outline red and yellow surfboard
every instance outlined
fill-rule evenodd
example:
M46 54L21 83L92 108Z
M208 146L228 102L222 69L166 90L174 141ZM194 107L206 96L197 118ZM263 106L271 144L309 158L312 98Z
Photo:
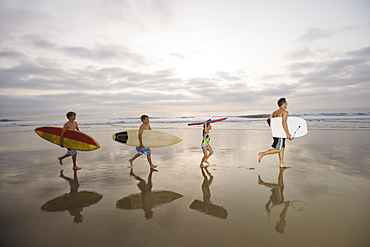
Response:
M68 148L83 151L89 151L98 149L100 146L98 142L95 139L88 135L83 133L83 132L71 130L67 130L64 135L63 139L63 143L66 148ZM42 138L57 145L60 145L60 135L63 128L57 127L43 126L45 127L40 127L35 129L36 134L37 134Z

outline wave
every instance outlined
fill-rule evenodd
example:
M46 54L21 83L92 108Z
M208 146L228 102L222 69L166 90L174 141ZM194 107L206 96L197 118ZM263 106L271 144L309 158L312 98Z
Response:
M0 119L0 122L16 122L21 121L23 120L19 120L7 119Z
M268 118L269 116L269 114L254 114L250 115L246 115L238 116L236 117L245 118Z

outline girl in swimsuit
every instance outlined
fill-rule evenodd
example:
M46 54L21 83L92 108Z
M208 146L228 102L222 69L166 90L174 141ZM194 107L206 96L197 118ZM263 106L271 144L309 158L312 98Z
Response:
M201 146L203 151L203 157L200 164L200 167L208 167L203 165L204 162L208 164L208 158L213 154L213 150L210 144L209 145L210 139L210 137L209 132L212 128L210 123L205 122L203 126L203 137Z

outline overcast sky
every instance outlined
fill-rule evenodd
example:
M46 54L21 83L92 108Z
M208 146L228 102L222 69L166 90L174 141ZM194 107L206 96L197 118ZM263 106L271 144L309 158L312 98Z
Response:
M291 108L304 109L370 107L370 1L364 0L153 0L0 0L0 81L1 117L40 114L63 114L70 110L81 112L116 112L122 115L126 112L177 111L213 111L222 110L269 111L275 108L277 99L281 97L287 98Z

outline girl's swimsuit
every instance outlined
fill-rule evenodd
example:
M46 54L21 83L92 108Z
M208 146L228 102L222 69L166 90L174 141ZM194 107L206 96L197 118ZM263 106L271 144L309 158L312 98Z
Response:
M210 139L210 135L208 134L205 138L204 136L202 142L201 147L207 147L209 145Z

